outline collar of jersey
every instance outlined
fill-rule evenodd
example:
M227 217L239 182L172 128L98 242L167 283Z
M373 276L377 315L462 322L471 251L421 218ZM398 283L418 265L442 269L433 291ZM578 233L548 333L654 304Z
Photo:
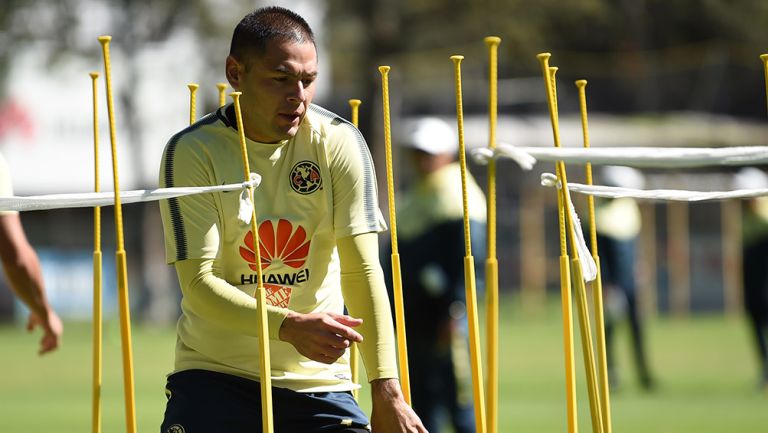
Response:
M226 126L231 128L237 131L237 124L233 102L219 108L216 112L217 116ZM246 137L246 140L249 142L256 143L261 145L270 146L274 146L278 147L286 144L290 139L282 140L276 143L265 143L252 140Z

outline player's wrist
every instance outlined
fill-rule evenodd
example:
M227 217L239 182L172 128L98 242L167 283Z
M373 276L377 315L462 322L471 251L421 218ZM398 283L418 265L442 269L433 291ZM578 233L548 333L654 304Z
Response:
M301 314L294 311L289 310L282 322L279 329L278 336L279 340L291 343L292 328Z
M370 382L372 398L373 402L392 402L403 399L403 396L399 380L395 378L384 378L380 379L376 379Z

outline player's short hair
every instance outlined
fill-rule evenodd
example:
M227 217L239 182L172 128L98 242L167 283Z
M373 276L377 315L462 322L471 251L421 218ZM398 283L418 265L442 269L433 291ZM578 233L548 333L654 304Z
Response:
M290 10L277 6L271 6L258 9L243 17L234 30L230 50L230 55L239 61L244 62L252 55L260 55L265 52L268 43L275 40L302 43L310 42L315 45L314 35L308 23L301 16Z

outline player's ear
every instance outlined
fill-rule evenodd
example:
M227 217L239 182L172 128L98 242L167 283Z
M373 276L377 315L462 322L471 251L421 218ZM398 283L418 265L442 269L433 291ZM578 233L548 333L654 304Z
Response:
M243 66L231 55L226 58L225 70L226 76L228 81L234 90L240 90L240 83L241 77L243 70Z

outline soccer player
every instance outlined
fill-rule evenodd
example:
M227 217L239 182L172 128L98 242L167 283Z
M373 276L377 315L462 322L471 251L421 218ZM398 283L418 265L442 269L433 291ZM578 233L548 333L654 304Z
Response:
M261 430L256 291L256 268L261 265L267 296L275 432L411 432L426 432L418 417L404 401L397 377L393 329L384 280L378 258L377 232L385 229L377 203L375 175L367 146L359 132L345 120L311 103L318 73L317 54L312 31L303 18L281 7L265 7L246 15L235 28L225 72L231 87L241 92L242 116L251 170L262 176L261 186L253 191L261 244L256 246L249 226L238 219L239 193L215 193L168 200L161 206L168 262L175 265L183 295L174 369L167 382L168 401L161 432L252 432ZM234 108L230 103L173 136L166 146L160 172L160 184L165 187L221 184L241 181L243 171ZM358 342L371 385L373 408L370 423L353 399L347 347ZM256 247L262 259L257 264ZM343 314L345 304L350 315Z
M406 133L400 143L407 151L407 156L415 178L409 188L403 192L398 212L399 241L413 407L419 414L426 428L434 432L441 431L448 423L456 433L475 433L475 428L463 265L465 253L462 198L461 168L457 160L458 142L455 127L437 117L424 117L405 127ZM473 251L476 258L484 257L485 244L486 198L473 177L467 172L467 192ZM482 263L477 263L478 277L482 277Z
M601 274L606 308L605 323L605 334L609 385L614 392L620 390L619 372L614 351L616 326L625 316L629 322L633 356L638 378L642 388L649 391L654 389L655 382L649 365L644 336L643 321L637 299L636 268L636 251L637 241L642 225L640 211L636 201L631 198L626 197L614 199L601 199L596 202L596 225L598 249L601 259ZM640 189L644 184L644 178L641 172L633 168L621 166L604 166L599 174L604 185Z
M0 211L0 256L7 279L13 291L30 310L27 329L31 331L38 326L42 327L43 335L40 341L39 354L44 354L57 349L60 344L63 328L62 322L48 302L46 294L39 260L37 254L27 240L18 212L8 211ZM9 171L4 158L0 154L0 196L13 196L13 190Z
M768 208L768 197L757 197L742 201L742 274L744 305L753 333L753 343L758 356L759 374L759 389L768 393L768 265ZM734 178L734 189L757 189L768 188L768 175L762 170L755 167L747 167L740 170Z

